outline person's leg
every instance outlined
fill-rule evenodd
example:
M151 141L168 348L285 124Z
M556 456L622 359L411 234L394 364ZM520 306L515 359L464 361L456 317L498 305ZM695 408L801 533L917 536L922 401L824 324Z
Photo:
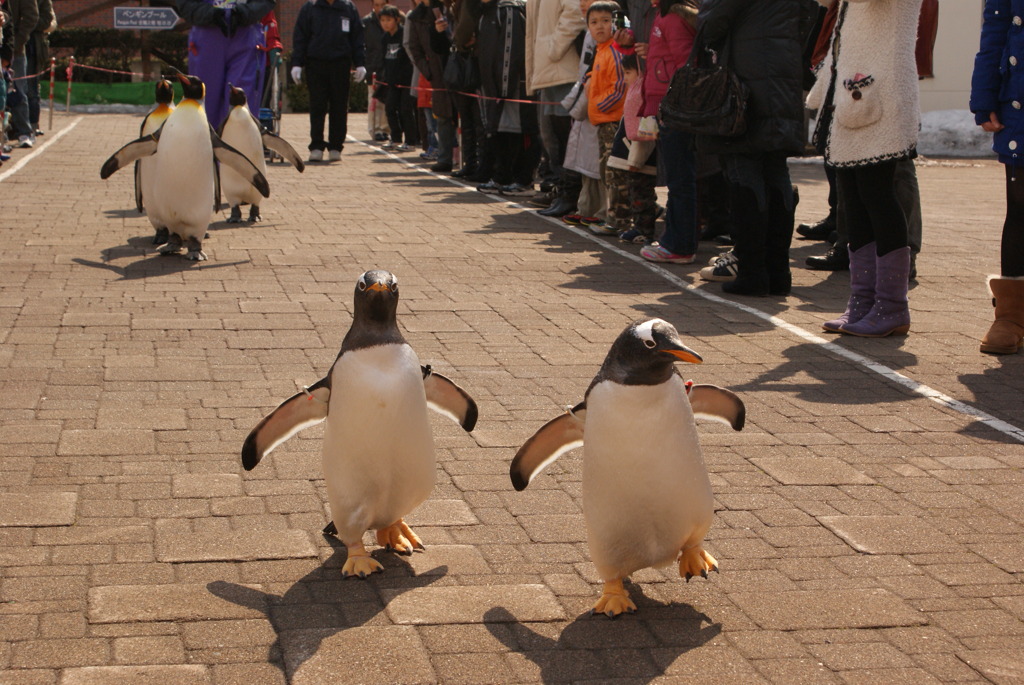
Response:
M305 76L309 93L310 140L309 149L323 152L328 147L324 137L325 121L328 110L328 104L330 91L329 74L326 64L318 61L310 61L305 68Z
M658 242L668 251L680 255L694 255L697 251L697 204L696 165L692 134L664 128L660 133L657 142L658 163L662 170L668 191L665 219L665 230Z
M190 35L188 68L190 73L203 81L206 91L204 106L208 120L214 129L219 129L227 115L229 92L226 83L226 56L229 51L229 40L215 27L193 27Z
M351 62L347 59L329 63L329 103L328 150L339 152L343 149L347 134L347 125Z
M22 142L25 146L30 147L33 143L33 131L29 117L29 113L27 97L27 85L24 77L27 73L27 56L15 56L12 62L12 66L15 79L14 85L18 95L18 103L13 107L11 123L13 137Z
M633 226L647 242L653 242L655 235L655 225L657 214L657 202L656 189L657 179L656 175L637 172L628 172L630 176L630 207Z
M240 28L227 45L228 51L225 59L224 104L223 116L226 117L230 109L229 98L231 86L241 88L245 93L250 111L258 120L266 53L261 49L265 43L261 24Z
M409 94L407 90L401 89L401 94L399 97L399 112L404 139L405 144L415 148L420 143L419 126L416 115L416 107L415 98Z
M1015 168L1007 165L1005 170L1007 211L1002 231L1000 253L1001 276L1013 278L1024 277L1024 168Z
M453 158L455 139L455 120L451 117L436 117L437 146L438 152L437 165L451 167L453 162Z
M789 295L792 283L790 267L789 249L794 231L796 199L785 155L776 153L770 153L765 156L764 167L768 204L765 260L769 278L769 295Z
M404 140L407 142L407 137L403 140L403 127L401 107L401 103L403 96L402 91L396 87L389 87L386 96L385 104L381 105L385 112L391 133L390 136L392 143L398 144L402 144Z
M895 167L894 182L897 199L905 214L908 228L908 243L914 256L921 251L922 243L922 217L919 186L914 159L904 159L896 162Z
M39 81L38 77L34 77L27 79L28 106L30 127L33 135L39 130L40 110ZM26 44L27 73L31 75L37 74L39 70L39 66L36 53L36 46L37 34L33 34Z
M766 249L768 214L768 201L764 170L765 164L764 155L729 155L721 155L725 173L731 188L730 198L735 222L733 251L737 259L737 275L735 280L723 283L723 291L732 294L763 296L769 295L770 285L766 261Z

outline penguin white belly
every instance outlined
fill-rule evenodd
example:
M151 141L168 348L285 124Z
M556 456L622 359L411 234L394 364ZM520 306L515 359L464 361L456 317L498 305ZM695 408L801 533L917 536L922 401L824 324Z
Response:
M167 226L166 221L159 214L159 210L154 207L154 176L157 164L157 159L154 155L139 159L140 171L140 182L146 214L155 230ZM141 136L151 135L165 122L167 115L161 116L151 114L141 132Z
M152 207L171 231L185 238L203 239L211 219L214 199L213 156L209 125L201 108L183 102L168 118L163 128L155 157L156 165L153 176Z
M332 371L329 410L323 444L323 466L333 521L343 542L358 542L366 530L387 527L408 514L431 494L435 478L435 457L420 364L412 348L405 344L388 344L346 352L337 360Z
M247 107L237 106L232 108L222 131L222 140L240 152L254 164L262 174L266 175L266 165L264 160L262 138ZM226 165L220 165L221 190L229 205L233 207L244 203L259 205L262 197L252 184L238 173Z
M666 566L674 561L687 541L703 538L713 519L713 497L684 383L677 375L659 386L621 385L603 380L588 394L584 441L583 507L592 559L604 581L624 577L641 568Z

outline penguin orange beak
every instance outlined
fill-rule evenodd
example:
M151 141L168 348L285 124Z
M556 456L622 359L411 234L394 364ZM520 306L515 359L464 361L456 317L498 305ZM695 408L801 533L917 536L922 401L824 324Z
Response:
M190 85L190 82L187 76L179 72L176 75L177 80L184 86Z
M696 364L700 364L704 361L701 356L692 350L681 345L680 347L671 349L665 349L664 351L672 355L681 361Z
M379 282L376 282L368 286L368 290L379 291L388 291L389 289L387 285Z

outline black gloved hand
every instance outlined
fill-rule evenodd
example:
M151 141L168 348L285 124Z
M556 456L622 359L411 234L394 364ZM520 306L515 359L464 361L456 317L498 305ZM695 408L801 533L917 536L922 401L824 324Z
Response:
M220 29L220 30L225 37L229 37L230 33L226 12L223 8L215 8L213 15L213 25Z

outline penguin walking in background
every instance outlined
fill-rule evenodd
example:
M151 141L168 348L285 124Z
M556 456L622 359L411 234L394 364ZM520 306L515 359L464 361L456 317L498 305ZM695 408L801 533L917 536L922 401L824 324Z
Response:
M138 211L146 214L155 231L153 244L158 245L165 243L169 237L166 223L153 209L145 207L145 200L152 195L155 159L151 157L135 160L135 198ZM155 91L156 106L145 118L140 127L140 138L154 134L164 123L174 108L173 99L174 94L172 84L166 78L156 82Z
M272 450L300 430L326 420L322 449L323 469L333 521L324 530L324 534L336 534L346 546L349 554L342 570L343 577L364 577L383 568L367 551L362 542L364 531L375 530L378 544L405 555L424 546L403 519L430 495L435 481L435 458L432 434L427 413L428 406L456 420L467 431L474 429L478 410L472 398L450 380L422 366L397 326L396 313L399 294L397 280L388 271L374 270L360 275L355 288L353 321L328 376L283 402L251 431L243 444L241 456L244 469L251 470Z
M603 594L592 610L612 617L637 610L622 582L637 569L666 566L678 560L680 575L687 579L719 568L716 560L701 547L713 517L713 497L697 434L694 416L723 421L740 431L745 421L745 406L733 392L711 385L694 385L684 382L672 364L677 361L701 363L703 358L683 344L674 326L660 319L632 323L617 338L588 389L583 402L543 426L520 448L511 465L510 474L515 489L522 491L541 470L570 449L583 445L583 509L591 557L604 583Z
M274 151L291 164L301 173L304 169L304 163L291 145L281 138L264 129L248 108L245 90L232 86L229 101L231 108L218 133L222 140L246 156L260 172L266 175L266 165L263 150L267 148ZM221 188L232 211L227 222L236 223L242 222L241 204L250 204L248 223L260 222L260 194L247 179L229 167L223 167L220 173Z
M186 258L192 260L206 260L202 245L213 212L216 177L214 159L230 167L249 180L265 198L269 195L269 186L264 175L241 153L222 141L207 121L202 103L205 93L204 84L197 77L178 74L185 96L159 129L124 146L106 161L101 169L101 178L105 179L131 162L156 154L151 191L145 199L146 205L166 226L170 234L167 242L157 249L164 254L179 253L183 246L187 248Z

